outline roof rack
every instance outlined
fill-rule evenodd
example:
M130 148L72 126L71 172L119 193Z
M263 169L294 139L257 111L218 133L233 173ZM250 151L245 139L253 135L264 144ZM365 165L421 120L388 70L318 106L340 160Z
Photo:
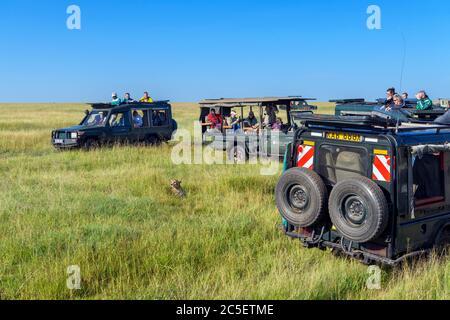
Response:
M153 106L161 104L166 104L170 102L170 100L160 100L162 101L146 102L138 102L126 103L119 105L113 105L110 103L88 103L86 104L90 106L94 109L110 109L123 107L130 106Z
M272 103L292 101L312 101L317 99L311 98L306 98L299 96L287 96L285 97L268 97L246 98L230 98L210 99L206 99L199 102L200 105L216 105L220 104L225 105L236 105L249 104Z
M364 98L357 98L355 99L337 99L329 100L329 102L339 104L357 103L364 103L366 102Z
M450 125L440 124L430 124L429 122L417 121L410 121L407 125L398 120L379 112L371 112L371 113L352 115L339 116L329 115L319 115L303 114L299 113L294 115L295 119L303 121L305 126L309 128L318 126L323 127L349 128L383 132L403 132L412 131L435 130L439 133L442 129L450 129Z

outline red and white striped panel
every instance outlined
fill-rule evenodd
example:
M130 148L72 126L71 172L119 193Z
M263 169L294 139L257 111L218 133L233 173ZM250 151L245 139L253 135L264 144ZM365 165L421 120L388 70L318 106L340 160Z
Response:
M298 151L297 166L299 167L308 169L312 170L313 169L314 159L314 154L315 148L312 146L305 145L301 145L298 147Z
M390 156L382 155L375 155L374 159L373 170L373 174L372 179L376 181L385 182L391 182L391 160Z

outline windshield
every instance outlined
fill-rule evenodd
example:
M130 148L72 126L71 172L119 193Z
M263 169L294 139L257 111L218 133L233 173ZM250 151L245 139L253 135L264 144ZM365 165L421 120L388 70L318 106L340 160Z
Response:
M82 125L88 127L100 126L104 126L106 123L108 112L106 111L94 111L89 114L89 115L84 121Z

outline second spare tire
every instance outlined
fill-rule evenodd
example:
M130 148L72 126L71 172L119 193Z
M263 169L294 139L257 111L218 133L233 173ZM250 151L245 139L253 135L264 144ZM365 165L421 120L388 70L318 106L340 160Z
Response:
M330 217L335 227L346 239L360 243L365 243L377 239L386 229L388 222L388 204L383 192L379 186L371 180L365 177L357 177L339 182L333 189L330 195L329 204Z

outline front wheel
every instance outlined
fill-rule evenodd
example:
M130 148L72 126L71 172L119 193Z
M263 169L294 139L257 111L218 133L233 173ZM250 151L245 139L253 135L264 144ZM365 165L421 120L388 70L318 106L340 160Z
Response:
M100 144L98 140L94 139L88 139L83 143L82 148L85 150L89 151L97 149L100 147Z

